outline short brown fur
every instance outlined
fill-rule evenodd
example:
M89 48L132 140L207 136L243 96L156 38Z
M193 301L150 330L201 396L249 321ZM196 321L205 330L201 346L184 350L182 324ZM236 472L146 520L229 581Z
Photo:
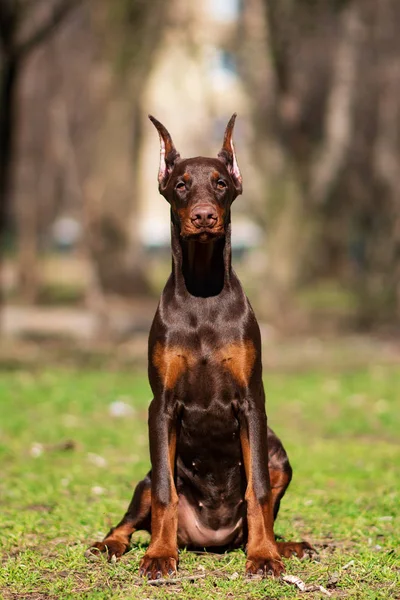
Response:
M157 343L154 350L153 357L153 362L158 371L164 385L167 389L171 390L184 372L194 364L194 359L193 354L190 350L176 346L167 347Z
M247 486L245 496L247 504L247 514L249 534L249 541L247 549L247 557L246 570L252 574L256 574L260 569L263 573L266 569L277 575L284 570L276 543L273 531L273 521L274 523L272 497L271 494L263 503L255 496L253 473L253 461L251 448L247 431L243 428L241 432L240 438L247 481Z
M221 362L224 369L228 370L234 378L240 385L245 386L248 384L253 368L256 354L254 344L249 340L241 342L228 344L216 352L216 359Z
M121 522L94 548L116 558L128 550L130 534L138 528L151 532L151 543L140 565L140 574L155 579L174 574L178 563L177 545L201 549L209 547L223 550L247 546L246 574L279 575L283 569L281 557L300 556L312 549L307 542L276 542L273 528L282 498L291 480L292 470L282 442L267 425L262 371L260 330L252 308L231 265L231 204L242 191L242 181L232 140L235 118L233 114L226 128L222 147L217 158L199 157L182 160L166 128L151 116L161 139L160 163L158 176L159 190L170 205L171 223L172 272L167 282L149 334L149 380L154 396L149 408L148 424L152 470L137 485L131 502Z

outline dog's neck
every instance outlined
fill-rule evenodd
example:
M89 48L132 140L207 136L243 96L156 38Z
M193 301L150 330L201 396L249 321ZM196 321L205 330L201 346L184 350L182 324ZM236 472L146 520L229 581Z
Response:
M231 227L229 222L226 227L225 236L208 243L203 243L193 240L185 240L180 236L178 224L171 223L172 269L175 286L182 292L187 292L191 295L204 298L219 295L225 287L230 285L231 275Z

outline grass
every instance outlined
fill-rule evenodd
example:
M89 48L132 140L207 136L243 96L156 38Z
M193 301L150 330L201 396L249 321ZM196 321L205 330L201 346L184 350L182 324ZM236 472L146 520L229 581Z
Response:
M1 554L0 597L6 599L119 599L150 598L217 599L324 598L321 591L301 592L294 586L279 580L248 580L243 576L245 559L242 550L220 555L197 555L183 550L180 557L180 576L201 576L194 580L184 579L174 585L152 586L138 579L136 571L147 540L142 536L135 547L116 564L86 561L83 553L90 542L102 537L111 523L115 524L127 507L133 487L149 468L146 421L150 393L145 375L54 369L38 373L23 371L2 374L0 385L0 494ZM400 598L399 527L396 523L399 501L400 368L377 368L340 375L313 373L294 375L267 374L266 383L270 423L286 444L294 470L294 479L282 504L275 531L286 539L308 539L319 549L319 560L291 560L286 563L287 572L298 576L307 584L323 585L336 598ZM117 400L133 408L132 412L122 417L110 417L110 405Z

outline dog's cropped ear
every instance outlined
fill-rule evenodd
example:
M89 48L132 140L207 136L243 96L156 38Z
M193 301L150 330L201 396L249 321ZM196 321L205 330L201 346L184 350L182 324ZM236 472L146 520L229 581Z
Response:
M232 178L238 195L242 193L242 177L238 166L232 136L237 113L234 113L228 123L224 135L223 145L217 157L225 164Z
M165 188L174 166L176 162L180 157L180 155L177 151L170 135L166 128L156 119L150 114L149 118L156 128L159 134L160 142L160 160L158 177L160 193L165 189Z

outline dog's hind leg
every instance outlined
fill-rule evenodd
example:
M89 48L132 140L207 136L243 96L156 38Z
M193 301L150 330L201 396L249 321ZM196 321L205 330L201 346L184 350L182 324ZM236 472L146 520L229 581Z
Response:
M287 454L280 440L270 428L268 428L268 437L269 459L268 467L271 487L271 492L273 507L274 520L276 519L279 511L281 501L289 485L292 478L292 469L289 462ZM289 558L296 554L300 558L306 554L310 555L315 551L308 542L285 542L277 541L278 550L281 556L285 558Z
M280 506L280 502L286 491L292 478L292 471L287 454L280 440L272 430L268 426L268 466L273 506L274 521L277 517Z
M137 530L145 530L150 532L151 516L151 477L150 472L136 487L130 504L126 513L118 525L110 530L102 541L96 542L89 548L88 553L94 555L99 553L106 553L109 561L114 557L119 558L129 549L131 536Z

